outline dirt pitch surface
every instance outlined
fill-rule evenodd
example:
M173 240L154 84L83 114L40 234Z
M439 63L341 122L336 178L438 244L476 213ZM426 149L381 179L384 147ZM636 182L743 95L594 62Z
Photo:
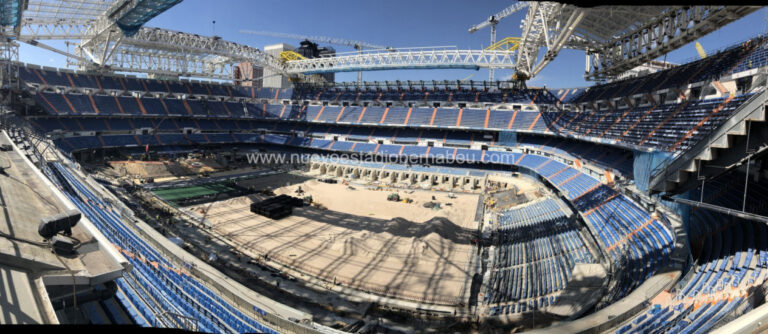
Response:
M386 199L391 192L371 190L357 186L354 191L341 184L328 184L312 179L297 184L294 175L277 175L294 184L275 189L275 193L296 195L295 191L299 186L317 202L321 203L327 210L311 207L295 208L292 216L276 221L251 213L249 204L263 198L256 196L241 197L199 206L185 208L199 214L201 209L209 210L204 216L212 223L215 231L230 238L243 247L307 274L350 287L387 296L439 304L455 305L465 300L464 291L472 277L467 268L473 248L470 242L471 234L477 227L473 220L478 202L478 195L456 194L456 199L449 199L447 193L424 191L407 192L400 190L399 196L414 199L413 203L391 202ZM438 210L423 207L423 203L430 201L433 195L442 207Z
M128 175L141 178L148 177L159 179L167 178L174 179L181 176L193 175L204 172L213 172L221 170L223 167L211 159L184 159L176 161L110 161L111 168L106 170L109 175L122 176Z

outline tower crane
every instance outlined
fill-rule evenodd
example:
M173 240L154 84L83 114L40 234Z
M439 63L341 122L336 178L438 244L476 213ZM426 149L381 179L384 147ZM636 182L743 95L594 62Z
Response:
M369 49L382 49L390 51L397 51L391 47L378 45L361 41L321 36L310 36L297 34L263 31L244 30L242 29L238 32L246 34L266 36L300 40L307 40L319 43L324 43L336 45L348 46L352 47L360 53L362 53L364 48ZM358 76L357 78L358 84L362 84L362 71L358 71Z
M469 33L473 33L486 27L490 26L491 28L490 45L496 45L496 26L499 21L527 7L528 7L528 2L522 1L514 4L491 16L485 21L470 28L469 29ZM494 76L494 69L489 67L489 81L493 82Z

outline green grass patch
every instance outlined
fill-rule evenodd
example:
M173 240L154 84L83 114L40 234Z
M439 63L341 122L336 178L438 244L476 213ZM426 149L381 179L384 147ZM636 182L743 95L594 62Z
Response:
M153 191L156 195L167 202L171 202L204 196L232 191L237 189L223 183L213 183L204 185L180 188L176 188L158 189Z

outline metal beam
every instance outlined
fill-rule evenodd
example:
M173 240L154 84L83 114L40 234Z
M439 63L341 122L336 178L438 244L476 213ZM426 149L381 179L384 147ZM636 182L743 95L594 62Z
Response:
M305 74L370 70L423 69L456 68L468 69L489 68L514 68L515 62L514 55L508 51L486 50L461 50L453 48L425 48L421 49L399 49L395 52L383 51L371 51L362 53L338 54L333 57L324 57L311 59L291 61L285 64L285 70L291 74L301 73Z
M516 74L517 78L524 80L535 76L534 69L537 68L537 63L540 51L543 46L548 50L554 45L553 42L560 39L561 31L565 21L560 17L569 17L574 11L573 7L569 9L567 5L553 2L538 2L530 4L528 12L523 22L523 31L522 40L517 55ZM549 53L548 59L553 58L557 53ZM566 35L563 41L568 39ZM544 66L539 66L539 69Z
M756 6L693 6L691 7L674 7L666 11L660 16L644 25L626 32L618 37L614 38L594 49L588 51L588 55L592 60L591 70L584 76L589 80L602 80L609 79L635 67L680 47L760 8Z
M22 40L21 42L28 44L32 46L39 47L49 51L63 55L67 57L76 59L84 62L88 61L88 59L72 54L66 51L60 50L35 40Z
M89 58L106 59L102 65L116 71L131 71L152 74L203 77L219 79L232 79L232 66L242 62L249 62L272 68L280 73L287 75L280 61L256 48L245 45L223 40L217 37L209 37L157 28L141 28L133 37L121 37L123 42L110 44L106 43L87 49L79 47L74 52L81 57L90 52Z
M491 16L485 21L468 29L469 33L473 33L490 25L494 25L503 19L523 9L528 6L528 2L520 1L514 4Z
M672 201L694 207L700 208L725 214L743 219L750 220L763 223L768 223L768 217L747 212L740 210L727 208L707 203L680 198L669 196L663 196L663 200Z

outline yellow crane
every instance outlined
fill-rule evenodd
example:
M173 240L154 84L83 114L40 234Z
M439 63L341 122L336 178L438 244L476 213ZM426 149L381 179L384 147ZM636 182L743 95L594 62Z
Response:
M491 16L486 20L476 25L469 28L469 33L473 33L486 27L490 26L491 30L490 41L491 46L490 48L497 44L496 37L496 26L499 22L501 20L511 15L528 7L529 6L528 2L523 1L519 1ZM489 81L494 81L494 68L489 68ZM511 51L513 51L519 47L520 40L518 39L517 43ZM498 42L505 41L503 40Z
M305 57L298 53L294 51L282 51L280 54L280 59L282 62L286 62L295 60L299 60L306 59Z
M516 51L519 47L521 42L521 38L517 37L507 37L497 42L486 48L486 50L512 51Z
M703 59L707 57L707 55L701 44L697 41L695 44L696 49L701 59Z

